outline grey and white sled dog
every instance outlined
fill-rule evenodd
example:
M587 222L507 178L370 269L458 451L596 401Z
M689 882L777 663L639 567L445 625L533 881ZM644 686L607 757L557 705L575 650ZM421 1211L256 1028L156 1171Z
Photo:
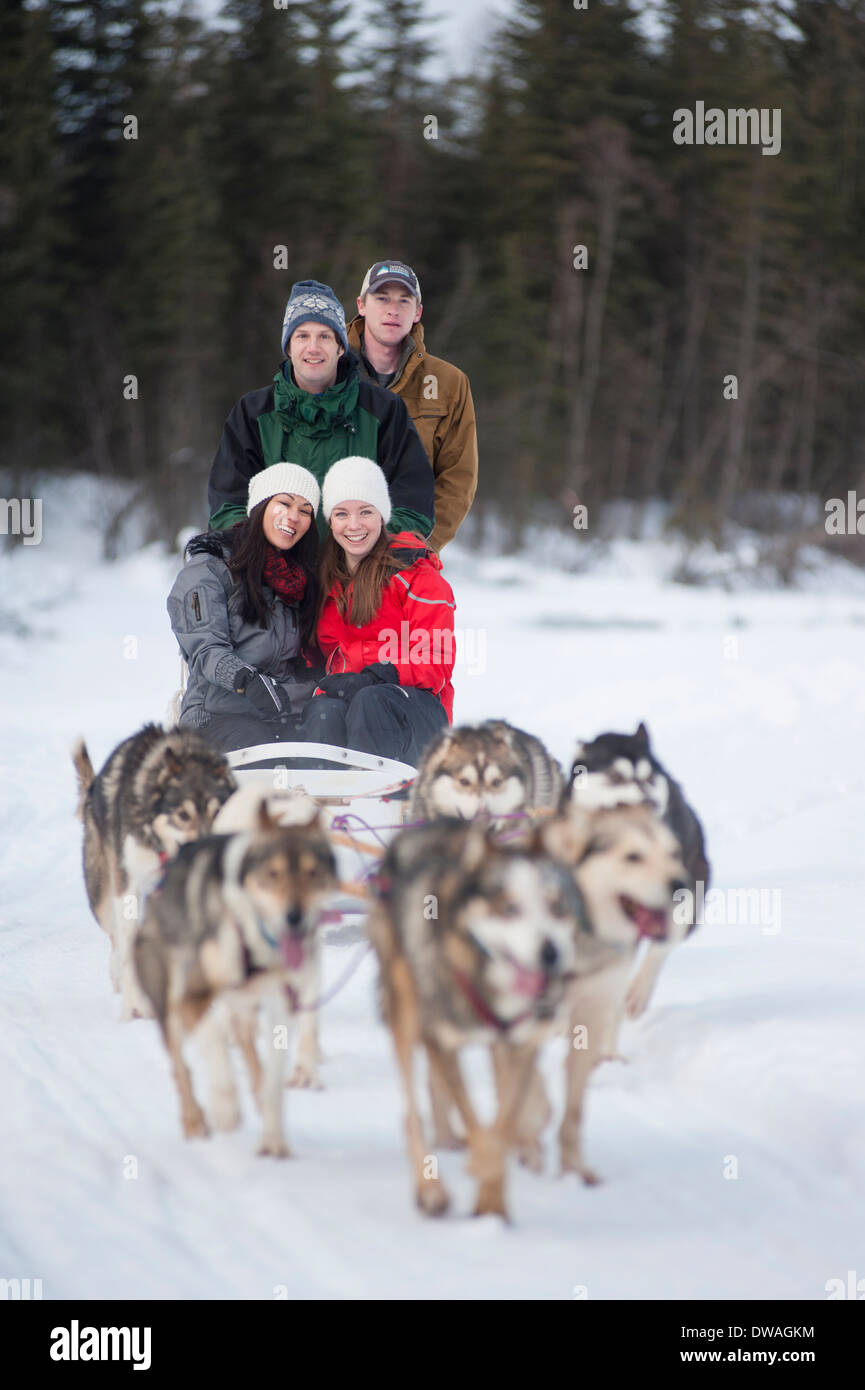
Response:
M167 730L151 723L118 745L96 775L83 738L77 740L72 754L80 791L77 814L84 824L83 864L85 883L91 909L111 941L110 971L113 987L122 993L122 1017L147 1016L150 1009L138 990L130 964L129 947L145 898L180 847L208 831L219 808L237 785L224 757L191 730Z
M388 849L381 866L367 928L379 959L382 1014L392 1034L406 1097L406 1131L416 1199L423 1212L435 1216L446 1211L450 1199L438 1174L430 1170L414 1085L413 1062L416 1047L426 1051L434 1105L455 1106L465 1127L470 1153L470 1167L479 1182L475 1214L496 1213L506 1217L505 1167L507 1151L516 1143L523 1103L538 1048L548 1034L570 983L579 975L601 968L615 954L586 932L574 880L537 845L516 847L496 845L486 827L449 818L399 833ZM472 1044L495 1045L500 1056L498 1113L492 1125L481 1125L460 1072L458 1050Z
M296 1052L288 1083L289 1087L323 1089L320 1073L321 1054L318 1010L303 1009L298 1023ZM260 783L256 782L242 786L230 796L218 813L213 826L214 833L224 834L254 829L258 824L263 797ZM304 827L321 824L321 807L298 786L268 793L264 799L269 816L279 825ZM308 945L308 958L305 970L305 980L310 997L317 998L321 990L321 943L317 932Z
M522 831L527 835L531 828L532 812L556 809L565 783L562 768L538 738L501 720L490 720L476 726L462 726L445 730L424 753L413 788L409 809L409 819L431 820L444 815L468 820L482 818L498 830Z
M645 802L652 804L679 842L685 870L685 892L676 906L676 915L684 920L689 933L693 928L697 883L702 883L704 892L709 888L710 868L706 853L703 829L697 814L686 800L683 790L655 757L645 723L640 723L633 735L611 732L601 734L591 741L578 744L570 774L566 798L572 803L589 810ZM661 969L672 948L672 943L651 943L628 992L627 1013L636 1017L647 1007Z
M259 1153L283 1157L289 1153L283 1126L283 1088L289 1024L299 1007L315 1007L317 983L312 967L320 911L336 884L336 862L320 821L303 826L279 826L262 803L255 829L228 835L211 835L182 848L166 869L162 883L148 898L142 923L133 941L134 964L140 985L152 1005L172 1066L181 1106L182 1129L187 1138L207 1135L207 1122L195 1096L183 1052L185 1038L195 1035L204 1055L210 1079L211 1121L216 1129L234 1129L241 1119L229 1052L230 1032L242 1050L264 1125ZM265 1064L262 1072L255 1041L259 1003L265 1002Z
M687 925L675 917L676 896L685 884L685 869L677 839L648 802L591 811L571 802L565 815L548 824L541 832L545 846L572 872L597 940L618 952L612 962L590 978L577 981L567 996L569 1042L566 1064L566 1102L559 1137L562 1170L578 1172L587 1184L599 1181L583 1155L583 1115L585 1091L591 1072L600 1060L616 1055L618 1030L625 1006L635 1012L629 977L642 940L669 947L686 934ZM532 1167L540 1167L540 1134L552 1114L539 1075L534 1071L521 1123L518 1147L521 1159Z

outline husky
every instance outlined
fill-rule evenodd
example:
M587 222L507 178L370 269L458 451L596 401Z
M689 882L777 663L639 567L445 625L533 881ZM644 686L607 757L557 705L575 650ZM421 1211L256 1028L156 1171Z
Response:
M409 819L428 821L438 817L481 818L500 831L508 829L528 835L536 812L557 809L564 786L563 770L538 738L501 720L491 720L479 725L448 728L425 752L413 787L409 808Z
M320 1071L321 1056L318 1011L306 1010L301 1015L298 1026L296 1054L288 1082L290 1088L324 1089ZM252 829L257 825L263 792L258 781L241 787L231 795L218 812L213 825L213 832L223 834ZM321 808L301 787L270 791L265 798L268 815L280 825L307 826L320 823ZM320 994L321 956L319 937L317 933L310 945L307 971L309 987L315 998Z
M686 800L682 789L655 757L646 726L641 722L633 735L606 732L587 743L578 743L565 799L588 809L646 802L654 807L679 842L686 873L686 885L691 905L696 901L698 882L708 891L710 880L710 867L706 854L703 828L696 813ZM629 1016L636 1017L647 1008L661 969L671 949L669 945L651 943L639 972L629 987L627 1010ZM686 929L693 930L695 923L692 915ZM684 903L679 910L688 913Z
M578 744L569 778L567 796L590 806L625 804L629 800L651 802L679 840L685 865L693 883L700 881L708 888L710 873L702 826L694 810L687 802L680 784L674 780L654 755L646 725L641 722L633 734L604 733L587 743Z
M603 1059L617 1057L617 1036L623 1011L637 1012L641 997L628 982L638 948L644 938L667 953L687 933L687 926L675 909L687 876L678 839L648 802L591 811L573 804L568 814L548 824L542 833L546 848L572 870L598 941L618 949L618 958L591 979L577 981L568 998L570 1045L566 1062L566 1106L559 1134L562 1172L576 1171L588 1185L600 1181L583 1157L582 1122L584 1095L591 1071ZM531 1086L533 1116L524 1118L524 1133L537 1136L549 1116L549 1108L538 1077Z
M321 824L282 827L270 818L264 802L254 830L228 835L211 835L183 847L167 867L163 880L147 899L144 917L133 943L134 966L141 987L152 1006L170 1057L181 1104L181 1122L186 1138L208 1135L208 1125L194 1094L182 1047L187 1035L196 1034L205 1056L211 1085L211 1121L216 1129L236 1128L240 1115L228 1051L228 1021L243 1054L264 1124L259 1154L288 1156L281 1113L285 1049L273 1029L287 1026L298 1008L315 1008L317 987L311 971L319 913L336 884L336 863ZM256 1017L259 1001L265 1002L268 1021L265 1068L262 1072L255 1045Z
M430 1172L413 1079L413 1056L417 1046L425 1049L430 1077L461 1116L470 1149L470 1166L479 1183L475 1214L495 1213L505 1217L505 1158L517 1140L521 1108L537 1050L550 1031L571 981L585 972L601 968L613 955L582 928L582 913L573 878L535 844L529 847L497 846L487 827L450 818L401 832L388 848L377 880L367 930L379 958L381 1011L393 1038L407 1103L406 1130L417 1203L427 1215L442 1215L450 1201L440 1177ZM499 1071L498 1115L491 1126L480 1125L460 1072L457 1050L472 1044L497 1045L507 1061Z
M209 830L217 812L237 786L225 758L195 732L149 724L116 747L97 776L83 738L78 739L72 753L79 789L77 815L84 825L83 863L85 883L91 910L111 941L110 975L114 989L122 993L122 1018L148 1015L148 1007L137 989L129 963L129 944L144 898L178 849Z

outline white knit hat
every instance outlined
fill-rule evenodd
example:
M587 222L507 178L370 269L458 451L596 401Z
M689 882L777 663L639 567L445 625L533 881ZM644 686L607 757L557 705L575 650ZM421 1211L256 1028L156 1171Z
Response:
M319 484L312 473L299 465L288 462L278 462L254 474L249 483L247 515L259 504L278 494L288 493L302 497L310 503L315 514L318 510L321 496Z
M380 511L385 526L391 519L391 505L387 482L383 472L376 462L364 457L352 456L336 462L329 470L324 479L322 491L322 509L326 520L330 520L332 510L340 503L351 500L369 503Z

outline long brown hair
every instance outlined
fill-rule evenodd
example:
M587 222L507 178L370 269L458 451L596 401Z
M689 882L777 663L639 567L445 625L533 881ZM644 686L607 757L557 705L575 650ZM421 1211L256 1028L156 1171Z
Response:
M322 607L333 586L339 584L342 590L335 595L336 608L342 617L361 627L371 622L380 607L384 589L395 573L411 567L417 559L416 549L394 550L389 548L393 537L383 526L380 536L370 552L361 559L353 575L349 571L344 550L329 531L322 544L319 561L319 581ZM420 536L416 536L417 548L426 552L427 544ZM346 592L350 585L351 593Z
M270 612L262 591L264 568L270 545L264 534L263 517L269 498L255 506L249 517L238 522L228 530L208 532L192 538L185 548L188 555L204 552L212 554L226 561L233 580L240 584L242 593L241 614L244 621L266 628L270 619ZM299 563L306 576L305 592L298 606L298 625L302 643L307 645L314 629L318 595L316 564L318 545L318 534L314 517L307 532L286 553L287 557Z

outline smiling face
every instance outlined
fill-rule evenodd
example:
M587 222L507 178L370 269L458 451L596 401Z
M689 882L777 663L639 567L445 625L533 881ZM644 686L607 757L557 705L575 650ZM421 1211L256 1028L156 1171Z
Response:
M385 284L357 301L359 313L365 318L365 337L372 337L381 347L392 348L398 346L421 317L422 306L405 284L397 281Z
M298 495L287 493L274 495L268 502L262 518L262 526L265 537L270 544L281 550L290 549L308 531L313 519L313 510L311 504L304 498Z
M287 345L287 354L292 366L296 383L302 389L315 394L321 393L336 382L338 362L344 350L332 329L321 323L310 321L299 325L292 334Z
M372 504L357 500L349 500L336 505L331 512L330 525L334 539L345 552L349 572L353 573L362 558L370 553L381 535L383 524L382 515Z

